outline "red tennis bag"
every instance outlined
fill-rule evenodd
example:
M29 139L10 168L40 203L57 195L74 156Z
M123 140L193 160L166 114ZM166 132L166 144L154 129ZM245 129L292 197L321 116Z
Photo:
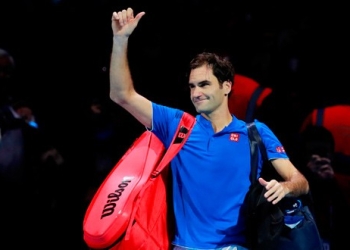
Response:
M144 132L132 145L115 166L103 182L92 199L85 214L83 224L83 234L84 240L90 249L133 250L169 250L172 236L172 213L169 212L167 199L168 193L167 185L168 179L168 164L178 151L186 140L194 123L194 116L184 113L171 145L167 151L159 139L150 131Z

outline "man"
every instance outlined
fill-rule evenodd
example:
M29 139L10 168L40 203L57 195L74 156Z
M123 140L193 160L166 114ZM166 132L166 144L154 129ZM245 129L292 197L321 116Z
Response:
M4 234L2 235L3 243L8 245L16 242L16 246L20 248L30 246L35 243L35 238L31 232L22 233L19 229L18 225L33 223L34 219L36 224L40 221L36 216L36 189L35 174L41 163L41 146L39 138L38 130L29 125L29 123L22 119L24 114L30 114L25 110L21 110L26 105L17 105L14 101L19 94L19 89L15 87L15 62L10 53L5 50L0 48L0 198L2 203L0 207L0 228ZM19 194L20 194L20 204L31 204L28 206L19 205ZM21 238L21 241L16 240Z
M300 152L299 156L301 171L308 180L312 196L314 211L315 220L319 230L323 243L324 249L334 250L339 249L343 249L348 240L348 233L343 228L350 223L349 206L347 200L349 196L349 192L343 187L338 175L333 168L335 167L334 159L335 151L335 141L331 131L322 126L314 125L307 125L300 134L299 148Z
M245 228L244 218L240 216L242 203L249 188L250 158L250 151L246 123L231 115L228 106L228 96L231 90L234 73L233 67L228 60L211 53L204 53L199 55L191 61L189 75L190 98L197 112L196 123L185 145L171 163L171 168L173 180L173 197L176 222L176 233L172 243L175 249L230 249L245 250L247 244L244 232ZM112 16L113 44L110 69L110 98L134 116L138 121L151 130L159 137L166 147L170 144L183 111L167 107L154 103L137 93L134 88L127 57L128 41L130 36L145 12L140 12L134 18L133 9L129 8L118 12L114 12ZM278 172L285 181L259 179L261 184L267 188L265 195L268 201L276 204L287 195L297 196L308 192L308 182L289 160L280 142L267 126L257 121L257 126L267 147L269 158Z
M308 126L313 125L319 126L323 127L327 129L331 132L334 139L335 147L334 149L336 166L335 172L346 176L350 176L350 170L349 166L350 162L350 148L349 144L350 138L350 104L337 104L313 109L304 119L300 128L300 132L303 132Z
M334 143L334 149L332 163L335 176L342 190L346 192L347 202L350 206L350 147L349 143L350 139L350 104L344 103L341 104L337 104L325 106L311 110L305 118L300 128L300 133L304 133L309 126L318 126L328 130L333 137Z

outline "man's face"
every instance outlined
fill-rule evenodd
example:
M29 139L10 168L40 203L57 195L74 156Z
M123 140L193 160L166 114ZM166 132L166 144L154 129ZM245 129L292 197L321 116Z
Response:
M331 165L331 160L327 157L322 157L316 154L313 154L310 158L309 162L308 162L307 166L312 172L316 174L317 177L324 180L331 179L334 177L334 171Z
M220 84L217 78L213 74L212 70L208 65L204 65L200 67L192 70L189 77L190 97L192 102L198 113L203 113L207 114L211 113L216 110L225 105L227 108L227 103L224 102L225 97L225 93L229 93L231 87L231 83L227 82Z

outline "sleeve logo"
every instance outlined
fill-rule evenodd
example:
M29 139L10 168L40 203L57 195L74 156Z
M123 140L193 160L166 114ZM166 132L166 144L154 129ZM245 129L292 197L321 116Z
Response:
M278 146L277 148L276 146L276 151L279 153L285 153L284 147L282 146Z

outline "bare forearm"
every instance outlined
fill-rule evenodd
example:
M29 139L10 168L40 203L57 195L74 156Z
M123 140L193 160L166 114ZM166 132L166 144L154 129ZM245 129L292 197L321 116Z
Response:
M294 172L290 180L282 182L281 183L286 190L288 190L287 196L292 196L296 197L300 195L306 194L309 190L309 187L308 182L301 173L297 172Z
M265 196L269 201L273 201L274 205L275 204L280 201L283 197L288 196L292 196L296 197L308 193L309 189L309 185L307 179L302 175L298 169L296 169L289 159L285 159L279 158L280 159L275 159L271 161L274 167L279 174L283 179L285 181L280 181L272 180L267 183L261 180L261 184L265 186L268 191Z
M113 36L113 45L111 57L110 68L110 97L114 102L119 103L123 102L128 95L134 90L133 83L128 63L127 53L128 43L128 36Z

